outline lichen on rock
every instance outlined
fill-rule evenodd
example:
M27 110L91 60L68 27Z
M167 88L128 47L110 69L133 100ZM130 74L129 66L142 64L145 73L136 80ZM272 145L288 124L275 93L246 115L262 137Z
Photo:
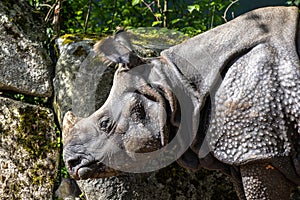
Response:
M29 153L29 157L36 160L41 159L47 157L47 152L57 148L57 141L52 141L48 134L49 134L49 130L51 123L49 124L50 120L47 116L50 114L49 110L37 108L38 109L33 109L30 107L21 107L18 109L19 117L19 125L16 130L18 134L16 136L16 142L21 146Z
M0 97L0 172L0 199L51 199L57 173L59 154L57 139L54 127L54 120L52 111L48 109L23 103Z

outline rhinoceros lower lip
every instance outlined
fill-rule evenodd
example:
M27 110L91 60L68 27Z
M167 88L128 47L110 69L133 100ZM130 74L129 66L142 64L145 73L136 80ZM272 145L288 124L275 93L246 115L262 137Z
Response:
M92 168L88 167L83 167L79 168L76 172L76 177L77 177L82 180L85 179L90 178L92 175L94 170Z
M72 172L74 172L72 175L74 179L79 180L84 180L90 178L102 178L114 176L118 174L119 173L115 170L104 165L103 163L91 162L92 163L87 163L83 165L76 167L76 169Z
M84 160L70 171L74 172L73 173L72 175L74 179L78 180L81 179L85 179L89 178L96 169L97 168L103 168L102 164L100 164L97 166L96 162L88 162L87 160Z

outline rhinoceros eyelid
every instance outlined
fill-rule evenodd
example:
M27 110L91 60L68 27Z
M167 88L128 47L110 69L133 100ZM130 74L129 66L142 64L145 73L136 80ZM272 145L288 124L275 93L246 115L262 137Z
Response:
M101 118L100 117L98 124L100 129L107 132L107 130L108 132L111 126L111 121L109 117L105 116Z

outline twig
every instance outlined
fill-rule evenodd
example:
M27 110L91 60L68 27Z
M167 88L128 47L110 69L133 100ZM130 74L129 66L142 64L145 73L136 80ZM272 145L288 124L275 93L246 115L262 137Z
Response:
M236 0L232 2L231 2L227 8L226 9L222 17L226 23L227 22L229 21L226 19L227 13L230 8L231 7L240 0Z
M89 0L88 11L86 17L84 29L84 33L86 33L89 19L90 18L90 14L92 5L92 0Z
M156 19L156 21L161 21L159 19L155 14L150 6L151 5L156 1L154 1L150 4L148 4L143 0L142 1L144 4L148 9L149 11L150 9L150 11Z
M62 0L57 0L57 3L55 7L54 6L54 10L53 21L52 21L54 32L55 30L58 37L60 34L60 13L62 6Z
M211 30L213 28L214 20L215 9L215 5L214 4L213 8L211 21L210 28Z
M52 9L52 6L48 4L40 4L41 7L50 7L48 8Z
M50 19L50 17L55 8L60 1L61 0L56 0L56 1L51 7L50 5L46 4L41 4L44 6L48 6L49 7L50 6L50 8L45 18L45 22L48 22Z
M160 2L160 0L156 0L157 4L157 7L160 13L162 14L163 12Z
M167 27L167 16L168 8L168 4L167 0L164 0L164 9L163 13L164 13L163 23L163 27Z

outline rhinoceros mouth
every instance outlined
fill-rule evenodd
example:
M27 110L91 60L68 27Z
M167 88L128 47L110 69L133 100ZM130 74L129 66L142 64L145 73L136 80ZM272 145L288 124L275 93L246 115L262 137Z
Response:
M116 170L111 168L100 162L93 161L95 160L90 161L86 159L81 159L79 156L78 158L70 159L67 163L67 168L70 173L71 176L76 180L84 180L90 178L104 178L118 175L120 173Z

